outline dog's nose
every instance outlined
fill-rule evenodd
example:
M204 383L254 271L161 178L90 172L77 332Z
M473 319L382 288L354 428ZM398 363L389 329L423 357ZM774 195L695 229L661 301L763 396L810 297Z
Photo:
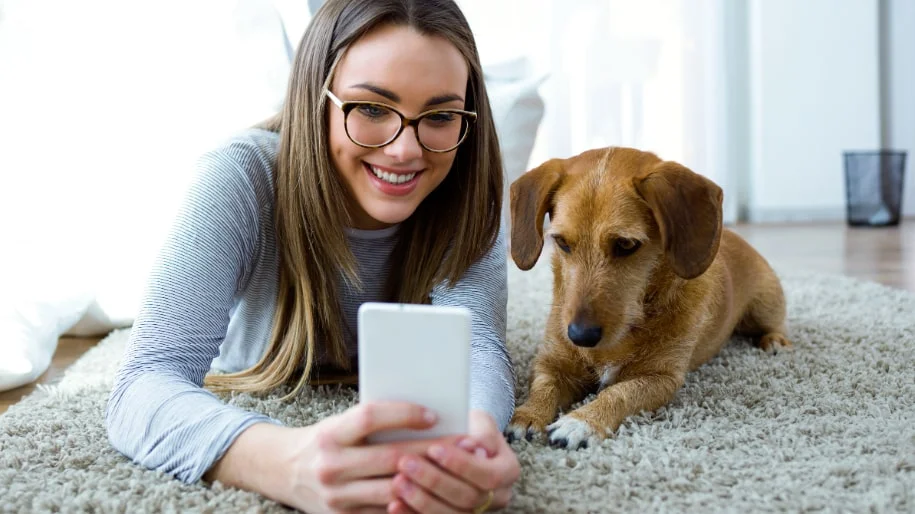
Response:
M575 345L583 347L593 347L602 339L602 327L578 323L572 323L568 325L568 337Z

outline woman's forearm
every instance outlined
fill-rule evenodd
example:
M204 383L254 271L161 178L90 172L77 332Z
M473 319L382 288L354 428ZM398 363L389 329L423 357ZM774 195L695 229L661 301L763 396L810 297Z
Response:
M258 493L280 503L291 504L290 491L290 475L284 460L290 449L286 443L289 436L290 428L267 423L256 423L240 434L220 459L204 475L205 481L218 481L229 486Z

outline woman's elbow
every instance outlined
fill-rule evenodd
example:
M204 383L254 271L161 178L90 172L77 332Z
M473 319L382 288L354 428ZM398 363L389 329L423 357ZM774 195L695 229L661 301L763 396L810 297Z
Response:
M109 443L114 449L132 459L135 455L136 442L131 440L131 436L137 436L130 428L129 420L139 418L138 414L132 411L131 406L122 401L126 390L130 386L129 382L117 380L109 396L105 411L105 426Z

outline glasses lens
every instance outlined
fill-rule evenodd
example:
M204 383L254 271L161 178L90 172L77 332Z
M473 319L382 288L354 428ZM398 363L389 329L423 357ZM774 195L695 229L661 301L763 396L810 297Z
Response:
M370 146L382 145L390 141L397 133L401 125L401 119L399 115L382 105L369 103L356 105L349 113L346 120L347 132L352 140L359 144Z
M440 151L450 150L459 144L464 137L468 128L469 122L462 113L444 112L430 113L421 119L418 125L418 137L422 144L431 150Z

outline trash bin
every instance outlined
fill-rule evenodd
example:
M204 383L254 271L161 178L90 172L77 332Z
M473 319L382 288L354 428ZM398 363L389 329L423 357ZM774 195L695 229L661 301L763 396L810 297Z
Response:
M847 205L847 221L850 226L890 226L898 224L901 217L906 151L882 151L844 152Z

